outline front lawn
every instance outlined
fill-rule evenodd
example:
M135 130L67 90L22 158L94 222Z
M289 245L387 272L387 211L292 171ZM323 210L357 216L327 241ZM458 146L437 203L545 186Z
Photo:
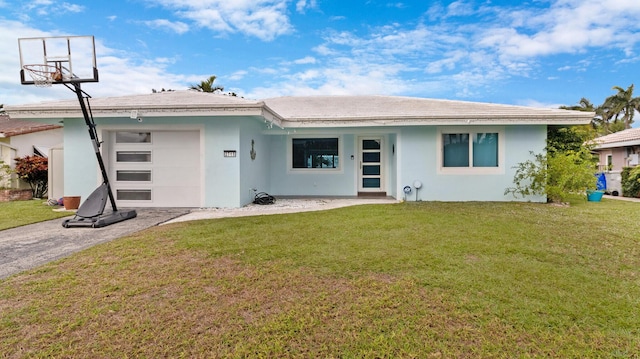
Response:
M54 212L53 209L58 207L46 206L45 200L35 199L34 200L22 201L0 202L0 230L11 228L43 221L53 219L65 217L72 214L69 212Z
M633 357L640 352L640 204L611 200L595 203L575 199L569 207L524 203L405 203L390 205L365 205L318 212L185 222L153 228L135 235L92 248L62 260L0 282L0 352L9 357L196 357L343 357L347 358L414 357L420 358L477 357Z

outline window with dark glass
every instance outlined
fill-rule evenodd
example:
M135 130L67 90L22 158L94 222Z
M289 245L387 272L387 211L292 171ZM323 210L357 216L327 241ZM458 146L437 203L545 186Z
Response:
M339 167L338 144L338 138L296 138L292 140L292 167L295 169L335 169Z
M151 162L151 151L116 151L116 162Z
M499 163L498 158L499 154L498 139L498 133L448 133L442 135L443 149L443 167L498 167Z
M151 189L119 189L115 191L117 200L122 200L143 201L151 201Z
M151 181L151 170L116 170L116 181L138 181L147 182Z

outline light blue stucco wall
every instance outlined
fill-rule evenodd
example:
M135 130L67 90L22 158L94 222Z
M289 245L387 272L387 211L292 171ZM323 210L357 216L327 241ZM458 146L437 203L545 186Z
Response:
M238 151L240 167L239 186L239 204L240 206L250 203L254 200L256 193L263 192L271 193L270 179L271 163L272 159L270 151L272 138L263 134L266 126L263 122L255 121L244 121L241 123L240 134L239 151ZM252 160L251 153L252 148L255 156Z
M204 182L205 190L204 207L238 207L240 186L239 179L240 172L239 157L231 157L230 158L224 157L224 151L236 151L237 156L239 149L239 137L240 131L239 126L235 119L229 118L207 121L205 126L204 145L204 154L205 158L204 165Z
M87 127L85 123L84 119L64 119L64 196L81 196L82 200L86 199L97 187L102 180L98 168L95 152L91 143Z
M505 160L503 174L443 174L438 172L438 126L395 127L368 129L357 128L319 129L307 129L298 132L267 128L262 119L253 117L181 117L176 118L147 118L140 124L128 118L106 118L96 119L99 128L124 128L167 129L173 126L197 128L201 131L202 183L202 207L238 207L251 202L255 193L252 189L278 196L355 196L358 192L358 140L360 136L379 136L383 138L385 185L386 193L401 200L404 196L402 188L419 180L424 184L418 192L417 200L430 201L506 201L519 200L544 202L544 197L517 198L504 194L504 190L512 185L516 165L531 158L530 151L540 153L544 149L546 137L546 125L500 127L504 134ZM79 195L85 198L101 183L100 174L84 120L80 119L64 119L65 158L64 165L65 182L64 195ZM340 169L336 171L292 171L290 167L290 142L293 137L325 137L340 138ZM226 150L236 151L237 156L232 158L223 157ZM416 200L415 189L406 200ZM256 156L251 160L251 140ZM460 126L468 129L474 126Z
M161 118L145 117L140 124L129 118L95 118L100 140L105 140L103 133L117 129L172 130L199 130L201 134L201 150L198 155L202 157L202 207L238 207L250 202L254 196L247 191L249 187L267 191L269 186L268 163L270 140L261 134L264 123L261 118L239 117L195 117ZM86 124L83 119L64 119L65 158L64 167L65 184L64 189L65 195L78 195L85 199L95 190L102 180ZM255 139L256 150L261 155L256 157L256 161L250 160L251 139ZM224 157L224 151L236 151L236 157ZM108 153L103 144L103 156L108 167Z
M312 130L307 130L302 134L271 135L271 162L270 166L271 190L273 195L302 196L353 196L357 194L357 184L356 180L357 134L351 133L347 130L342 131ZM292 170L290 162L291 153L290 148L293 137L307 138L320 137L339 137L339 146L340 166L339 170ZM354 159L350 158L353 154Z
M509 201L518 200L525 201L544 202L546 198L535 196L524 198L516 198L511 195L504 195L505 188L513 186L513 179L515 172L514 166L532 158L530 151L537 153L543 152L546 141L546 125L537 126L509 126L495 127L504 130L504 172L499 174L446 174L438 173L438 150L437 141L438 127L434 126L424 127L411 127L403 128L399 136L398 155L399 160L398 187L399 194L403 197L402 188L407 185L413 186L414 181L419 180L424 186L418 190L417 200L430 201ZM415 187L413 191L406 199L412 201L416 200ZM473 127L461 128L461 132L467 131Z

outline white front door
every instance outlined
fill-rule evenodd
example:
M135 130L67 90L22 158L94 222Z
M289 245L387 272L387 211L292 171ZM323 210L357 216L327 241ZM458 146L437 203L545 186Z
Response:
M384 192L384 174L383 151L383 142L381 137L362 137L358 139L359 145L359 173L358 180L359 184L358 189L359 192Z

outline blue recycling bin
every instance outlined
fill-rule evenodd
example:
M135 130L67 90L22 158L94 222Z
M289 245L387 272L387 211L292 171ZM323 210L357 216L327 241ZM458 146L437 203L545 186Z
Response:
M601 172L596 174L597 179L596 188L598 190L605 191L607 187L606 184L606 177L604 172Z

